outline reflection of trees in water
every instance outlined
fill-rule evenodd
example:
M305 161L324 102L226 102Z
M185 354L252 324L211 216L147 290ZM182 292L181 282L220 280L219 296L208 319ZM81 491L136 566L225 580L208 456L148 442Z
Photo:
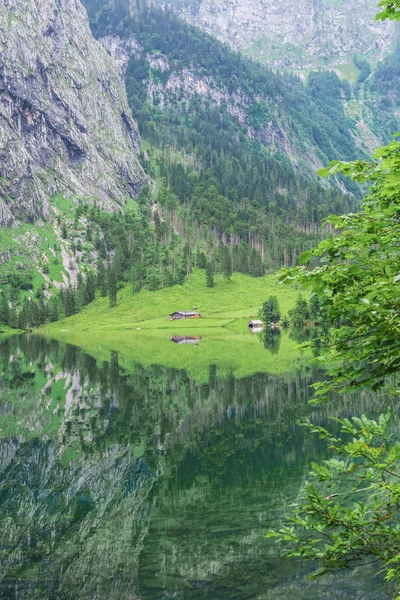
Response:
M259 335L264 347L268 350L273 354L278 354L279 352L281 340L281 333L279 329L269 327L265 327Z
M270 489L277 490L284 498L285 487L298 487L307 465L307 454L318 450L310 447L294 424L298 418L310 412L307 402L311 395L311 378L296 374L280 377L258 374L238 380L232 375L220 378L215 365L210 365L208 382L198 384L186 372L157 366L147 368L137 365L132 373L119 368L117 353L112 353L109 361L100 363L77 348L34 336L8 338L0 347L0 416L6 412L7 434L0 443L0 518L1 542L8 558L1 565L0 598L12 598L46 600L53 597L68 598L128 599L133 593L140 553L148 530L148 513L153 484L163 470L164 476L154 499L155 509L178 520L181 511L191 510L193 499L206 524L211 516L209 499L225 508L228 528L236 522L235 509L241 519L240 536L251 526L248 507L241 499L244 490L252 488L258 492L260 512ZM219 546L203 529L205 571L217 551L231 552L227 545ZM195 570L196 555L190 542L182 565ZM312 416L323 422L333 409L324 406ZM165 546L160 543L160 552L147 564L157 563ZM344 400L336 408L337 414L344 414ZM231 559L235 565L243 553L238 551ZM238 544L235 533L227 541Z

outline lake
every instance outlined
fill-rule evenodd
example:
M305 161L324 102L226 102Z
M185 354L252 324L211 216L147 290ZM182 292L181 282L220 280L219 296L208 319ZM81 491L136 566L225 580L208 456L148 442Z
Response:
M297 358L287 362L288 340L267 349L254 337L241 336L225 340L199 335L197 340L173 340L161 335L156 343L132 332L126 341L87 334L87 339L70 343L33 335L14 336L0 342L0 599L21 600L203 600L383 600L388 597L381 582L362 570L310 581L310 564L281 558L277 544L264 538L268 529L279 525L307 479L311 461L327 456L324 442L308 435L296 422L309 414L317 424L328 425L328 417L377 412L376 397L367 392L314 407L308 404L313 392L310 386L324 375ZM276 366L278 360L286 367L280 373Z

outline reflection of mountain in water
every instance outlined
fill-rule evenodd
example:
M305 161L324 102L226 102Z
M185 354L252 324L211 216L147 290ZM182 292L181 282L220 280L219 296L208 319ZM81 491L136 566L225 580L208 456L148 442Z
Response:
M368 584L342 578L336 596L328 595L326 583L308 588L299 565L280 561L274 548L264 540L264 531L279 519L288 500L295 498L308 470L309 460L324 451L320 441L308 438L296 424L297 419L311 412L313 418L325 423L328 413L346 413L346 398L332 406L310 410L306 403L310 393L310 380L296 375L279 378L261 374L239 380L232 376L221 378L211 364L207 384L197 384L187 372L159 367L144 368L137 364L134 373L121 370L116 353L112 353L109 361L100 364L77 348L31 336L10 339L0 345L0 542L3 556L0 565L0 598L26 600L75 599L112 600L178 598L263 599L308 598L328 598L376 600L386 597ZM366 412L373 405L374 399L366 394L357 401Z

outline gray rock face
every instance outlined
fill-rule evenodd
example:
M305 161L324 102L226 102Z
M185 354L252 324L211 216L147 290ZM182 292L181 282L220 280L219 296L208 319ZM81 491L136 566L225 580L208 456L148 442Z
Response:
M270 64L283 68L313 68L326 65L326 60L339 64L355 53L364 53L371 52L377 57L394 41L394 24L376 22L377 0L299 0L295 3L290 0L161 0L160 4L169 5L184 18L193 24L201 27L238 50L252 49L252 54Z
M85 10L77 0L41 0L37 2L21 0L3 0L0 6L0 225L10 225L17 219L32 221L49 216L49 199L56 193L94 197L107 209L123 204L127 196L135 196L146 179L138 159L139 137L137 127L131 116L118 65L92 37Z

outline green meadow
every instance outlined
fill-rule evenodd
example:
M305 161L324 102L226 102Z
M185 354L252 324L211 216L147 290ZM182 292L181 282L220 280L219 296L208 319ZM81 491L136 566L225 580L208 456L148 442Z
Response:
M213 327L228 327L237 331L246 331L248 319L256 317L263 302L272 294L277 296L283 317L294 306L299 290L291 286L278 283L275 276L271 275L257 278L235 273L228 282L222 275L215 276L215 288L206 288L205 272L197 269L184 284L156 291L142 290L134 295L128 286L119 291L116 306L110 309L108 298L98 298L80 313L49 325L46 330L52 333L67 330L88 330L165 329L182 332ZM187 319L178 323L168 321L169 313L181 310L191 310L194 305L201 314L201 319Z
M283 317L294 306L299 290L291 286L279 284L273 275L257 278L235 273L229 282L222 276L216 276L215 288L206 288L204 271L197 271L182 285L155 291L143 290L134 295L127 287L119 291L117 307L109 308L108 298L98 298L81 313L50 325L43 332L50 337L82 347L99 360L109 360L111 352L118 352L120 365L129 370L133 370L137 363L147 366L155 364L178 369L184 369L191 373L196 380L207 381L210 365L215 365L220 376L232 372L237 378L258 372L275 374L292 372L306 362L307 355L300 351L296 343L285 330L280 337L279 351L273 353L264 347L262 337L248 330L248 319L256 316L263 302L272 294L277 295ZM190 310L195 305L202 318L168 321L169 314L177 310ZM192 344L179 344L172 341L172 336L189 336L201 338Z

